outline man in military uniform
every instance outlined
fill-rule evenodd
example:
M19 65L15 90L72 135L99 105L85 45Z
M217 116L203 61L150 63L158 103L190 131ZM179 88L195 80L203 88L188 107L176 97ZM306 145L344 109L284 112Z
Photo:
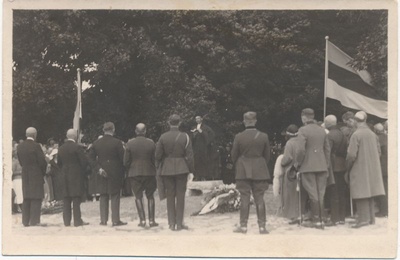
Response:
M302 140L301 149L297 150L301 155L296 158L304 158L298 162L299 168L298 170L301 174L302 185L307 192L309 196L311 204L312 221L311 225L304 224L305 226L314 227L320 229L324 228L323 222L324 208L324 198L328 175L328 170L330 159L330 149L328 137L324 129L317 125L314 119L314 111L310 108L302 109L301 118L304 125L299 130L298 135Z
M44 178L47 165L44 154L39 144L35 142L37 135L37 130L30 126L26 131L26 135L27 139L17 146L17 151L18 159L22 168L22 189L23 193L22 216L22 222L25 227L30 226L36 226L40 225L41 202L44 197Z
M156 159L156 166L161 168L160 174L162 176L166 191L168 218L169 228L174 231L185 229L189 228L183 224L184 212L185 196L188 172L193 172L194 168L192 144L187 134L180 131L178 128L181 122L180 115L172 114L169 119L170 131L162 134L156 146L156 151L155 155Z
M143 123L139 123L136 127L135 132L137 136L126 144L124 159L124 165L128 171L128 179L135 197L135 202L140 220L139 227L146 227L145 211L143 205L143 193L145 191L148 202L149 226L152 227L159 226L155 221L155 206L154 193L157 187L155 175L156 174L155 165L155 144L152 140L145 137L146 133L146 127Z
M240 215L240 225L233 231L237 233L247 233L247 224L249 216L250 200L250 196L252 192L254 198L256 207L259 229L260 234L266 234L270 233L266 230L266 211L264 199L264 194L268 187L268 183L267 181L270 177L267 165L270 158L270 147L268 135L257 130L255 126L257 120L255 112L248 112L243 115L244 120L243 122L246 128L244 131L236 135L234 141L231 154L233 163L236 165L236 186L240 193L241 198Z
M101 176L101 180L98 181L103 183L98 185L104 187L100 191L100 214L101 220L100 225L107 225L109 210L109 201L111 198L111 204L112 226L119 226L128 224L120 220L120 192L123 185L124 175L124 168L123 164L124 150L121 140L114 137L115 127L112 122L106 122L103 127L104 136L93 143L89 156L95 169Z

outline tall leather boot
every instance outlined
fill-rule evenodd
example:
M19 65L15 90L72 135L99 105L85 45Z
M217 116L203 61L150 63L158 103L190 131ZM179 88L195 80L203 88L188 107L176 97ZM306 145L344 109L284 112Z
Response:
M145 213L143 205L143 200L141 199L136 199L135 201L139 217L140 221L141 222L137 225L140 227L146 227L146 222Z
M256 204L257 220L258 218L259 232L261 234L269 234L269 233L266 229L266 211L265 204L263 203L261 204Z
M155 222L155 202L154 198L148 198L148 208L149 222L149 226L151 227L155 227L159 225L159 224Z

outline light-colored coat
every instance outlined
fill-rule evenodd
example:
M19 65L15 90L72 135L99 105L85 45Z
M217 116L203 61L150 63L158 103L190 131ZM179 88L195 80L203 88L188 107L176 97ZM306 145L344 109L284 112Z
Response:
M360 126L351 136L346 159L349 171L350 186L351 198L356 199L369 198L385 194L381 172L380 159L380 147L378 137L366 126Z

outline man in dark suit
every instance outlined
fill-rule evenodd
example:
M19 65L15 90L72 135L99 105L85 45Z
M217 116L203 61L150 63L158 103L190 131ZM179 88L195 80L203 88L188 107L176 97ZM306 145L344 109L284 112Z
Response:
M71 202L73 206L74 226L79 226L88 225L89 223L82 221L81 216L80 203L81 205L81 198L85 191L84 188L84 180L88 163L87 159L84 153L83 148L76 143L77 139L77 131L73 129L68 129L66 136L68 140L59 148L58 155L58 161L57 163L61 170L63 179L63 219L65 226L70 226L71 222Z
M328 137L330 148L330 160L331 170L333 171L335 183L327 187L327 195L329 192L329 199L331 207L331 216L330 221L326 225L332 226L338 224L345 224L346 208L346 183L344 177L346 170L346 162L347 140L346 136L342 133L337 125L337 118L333 115L326 116L324 121L326 129L329 129Z
M187 134L180 131L178 128L181 122L181 119L179 115L173 114L169 119L170 131L162 134L156 146L155 158L157 167L162 167L160 172L166 189L167 205L169 229L177 231L189 228L183 224L185 197L188 173L194 171L193 152L191 143Z
M22 187L23 193L22 216L22 222L25 227L30 226L36 226L40 225L41 202L44 197L44 178L47 165L44 154L39 144L35 142L37 134L37 130L30 126L26 131L26 135L27 139L20 144L17 148L18 159L22 167Z
M298 162L299 168L298 170L301 174L302 185L308 194L311 202L312 223L309 225L304 223L304 226L314 227L320 229L324 229L323 222L324 198L328 175L328 170L330 158L330 149L328 137L324 129L316 124L314 117L314 111L310 107L302 110L301 118L304 126L299 129L298 135L302 141L301 149L297 150L299 154L298 158L304 158Z
M236 135L234 141L231 154L232 154L232 159L236 169L236 186L239 191L241 196L240 217L240 226L235 229L234 232L239 233L247 233L247 224L249 216L250 200L250 196L252 192L254 198L257 212L257 216L260 234L266 234L270 233L266 229L266 212L264 198L264 194L268 187L268 183L267 181L270 177L267 165L270 158L270 148L269 139L267 134L257 130L255 126L257 120L255 112L248 112L243 115L244 120L243 122L246 128L244 131Z
M146 133L146 127L143 123L139 123L136 127L135 132L137 136L136 138L130 140L126 145L124 160L124 165L128 171L128 179L135 197L135 202L140 220L139 227L146 227L145 211L143 205L143 192L145 192L148 202L149 226L152 227L159 226L155 221L155 201L153 196L157 186L155 175L156 174L155 165L155 144L152 140L145 137Z
M193 149L194 155L194 168L195 166L194 175L195 179L201 180L210 179L214 178L213 168L212 166L214 162L211 160L210 155L214 152L213 149L215 135L213 130L210 127L203 123L203 119L200 115L195 117L196 123L196 127L191 130L192 134Z
M104 189L99 190L100 194L100 214L101 220L100 225L107 225L109 210L109 201L111 198L111 205L112 225L115 226L125 225L128 223L120 221L120 192L123 185L124 175L124 169L123 162L124 150L122 142L113 136L116 128L112 122L106 122L103 127L104 136L93 143L89 156L93 166L98 174L102 175L101 181L104 185Z

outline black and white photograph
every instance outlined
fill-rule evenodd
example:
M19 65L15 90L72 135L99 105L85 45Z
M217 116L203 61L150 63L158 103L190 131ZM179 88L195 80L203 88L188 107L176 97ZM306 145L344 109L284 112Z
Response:
M2 255L181 257L283 257L392 258L397 256L398 217L397 112L397 1L357 0L352 3L336 0L324 4L318 1L184 1L180 2L144 1L38 1L17 0L3 2L3 116Z

